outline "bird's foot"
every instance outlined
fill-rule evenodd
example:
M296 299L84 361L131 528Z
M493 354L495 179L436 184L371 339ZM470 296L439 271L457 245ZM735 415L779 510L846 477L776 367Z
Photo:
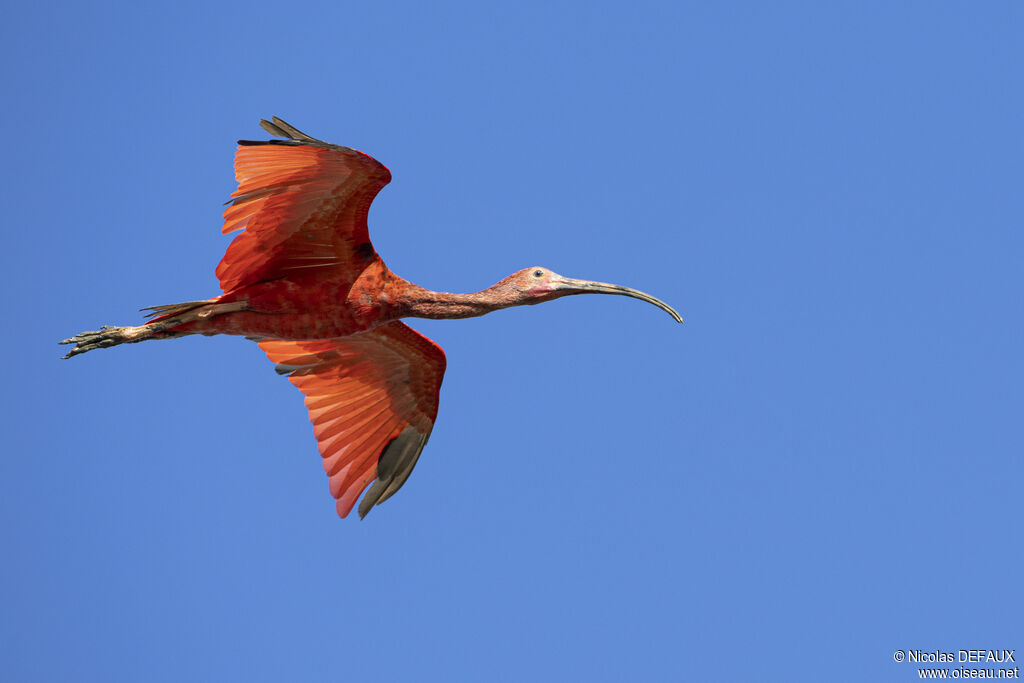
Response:
M59 342L61 344L72 344L76 345L62 358L66 359L91 350L110 347L125 343L140 341L144 338L144 327L126 327L104 326L98 331L86 331Z

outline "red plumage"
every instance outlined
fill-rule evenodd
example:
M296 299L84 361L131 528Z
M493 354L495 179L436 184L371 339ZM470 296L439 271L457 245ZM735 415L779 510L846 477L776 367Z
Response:
M155 317L144 325L87 331L62 342L75 345L66 357L118 344L195 334L237 334L256 339L271 361L303 393L339 516L346 517L362 494L360 517L395 493L406 482L433 428L446 361L442 348L398 320L405 317L454 318L477 316L508 306L537 303L573 294L602 293L630 296L655 304L682 321L671 307L648 294L616 285L566 278L540 267L524 269L479 292L468 294L433 292L401 279L386 267L370 242L366 220L372 200L391 179L389 170L363 152L313 139L276 117L260 124L270 133L284 139L261 142L240 141L234 164L238 186L224 214L224 234L242 230L232 241L216 270L224 294L208 300L152 308Z

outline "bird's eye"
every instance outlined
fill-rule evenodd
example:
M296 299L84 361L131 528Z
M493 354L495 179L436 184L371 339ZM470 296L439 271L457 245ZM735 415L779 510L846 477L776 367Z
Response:
M543 273L544 272L538 269L533 272L533 277L538 278L542 277Z

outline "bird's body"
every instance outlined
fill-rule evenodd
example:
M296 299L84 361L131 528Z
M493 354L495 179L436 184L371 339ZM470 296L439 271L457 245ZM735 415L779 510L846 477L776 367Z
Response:
M239 186L224 214L224 233L245 229L232 242L216 271L224 294L208 300L153 307L153 319L139 327L108 327L63 341L75 345L67 357L98 348L190 334L231 334L252 338L304 394L339 515L345 517L366 488L359 510L361 516L397 491L409 476L433 428L446 360L440 347L399 321L403 318L466 318L514 305L533 304L572 294L605 293L637 297L661 307L681 322L679 315L665 303L639 291L615 285L565 278L539 266L518 271L479 293L453 294L426 290L395 275L384 264L369 240L366 218L371 201L392 176L386 168L362 152L315 140L278 119L260 122L268 132L285 139L262 142L240 141L235 166Z
M297 340L341 337L368 330L380 324L401 318L396 304L401 294L400 280L378 259L369 264L353 283L333 282L314 276L302 276L254 284L227 293L210 301L219 304L245 302L245 309L194 322L178 329L184 332L207 334L227 334Z

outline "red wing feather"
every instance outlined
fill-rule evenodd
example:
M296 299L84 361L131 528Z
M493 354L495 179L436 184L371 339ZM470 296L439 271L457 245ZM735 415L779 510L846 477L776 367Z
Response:
M393 322L353 336L329 340L295 341L263 340L259 345L282 374L288 374L292 383L302 391L330 483L331 494L336 498L338 515L345 518L368 485L373 484L358 508L361 517L400 488L411 472L431 432L437 414L439 391L446 365L445 355L439 346L400 322Z
M224 234L244 229L231 243L215 271L224 292L268 280L323 273L337 281L352 281L375 256L368 236L367 217L370 205L376 195L391 179L390 172L377 161L358 151L312 139L276 118L273 123L263 122L264 127L275 134L291 138L266 142L240 142L235 159L235 172L239 186L224 214Z

